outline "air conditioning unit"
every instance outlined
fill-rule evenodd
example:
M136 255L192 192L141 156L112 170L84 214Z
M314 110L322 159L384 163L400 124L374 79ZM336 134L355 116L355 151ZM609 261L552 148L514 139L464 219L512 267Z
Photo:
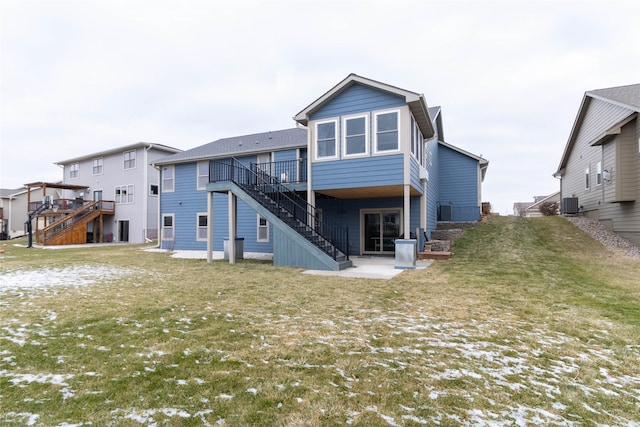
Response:
M449 222L452 221L452 206L450 205L441 205L440 208L440 214L439 221Z
M570 197L572 198L564 198L562 199L561 208L561 213L565 215L573 215L578 213L579 211L578 202L578 198L574 197Z

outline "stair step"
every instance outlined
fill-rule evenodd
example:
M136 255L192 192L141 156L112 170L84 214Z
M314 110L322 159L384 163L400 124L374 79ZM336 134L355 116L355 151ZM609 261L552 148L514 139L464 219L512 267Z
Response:
M421 260L447 260L451 258L452 254L451 252L445 251L431 251L427 252L419 252L418 255L418 259Z

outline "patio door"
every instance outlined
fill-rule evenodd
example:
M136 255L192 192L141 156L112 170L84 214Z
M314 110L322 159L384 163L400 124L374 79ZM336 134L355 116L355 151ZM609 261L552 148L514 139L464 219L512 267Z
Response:
M395 241L400 235L402 228L402 213L400 209L383 209L379 210L361 210L361 253L378 254L390 254L395 252Z

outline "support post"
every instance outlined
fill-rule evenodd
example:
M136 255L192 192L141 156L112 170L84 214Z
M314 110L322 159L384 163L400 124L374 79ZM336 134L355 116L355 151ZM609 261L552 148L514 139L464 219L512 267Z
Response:
M228 250L229 264L235 264L235 243L237 224L237 200L235 195L230 191L228 192L229 202L229 227L228 246Z
M207 193L207 263L211 263L213 258L212 254L213 248L213 201L214 193L211 191Z
M404 185L404 214L403 227L404 239L410 239L410 234L411 226L410 221L411 217L410 206L410 185Z

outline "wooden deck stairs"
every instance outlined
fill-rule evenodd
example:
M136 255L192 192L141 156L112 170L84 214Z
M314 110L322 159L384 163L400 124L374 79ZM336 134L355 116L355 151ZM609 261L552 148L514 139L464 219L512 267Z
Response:
M102 242L103 219L105 215L113 215L115 212L115 202L99 200L86 203L79 208L63 214L62 217L56 220L37 232L37 239L38 243L46 246L53 245L58 245L81 244L87 243L87 236L88 224L94 222L93 229L96 232L93 241Z

